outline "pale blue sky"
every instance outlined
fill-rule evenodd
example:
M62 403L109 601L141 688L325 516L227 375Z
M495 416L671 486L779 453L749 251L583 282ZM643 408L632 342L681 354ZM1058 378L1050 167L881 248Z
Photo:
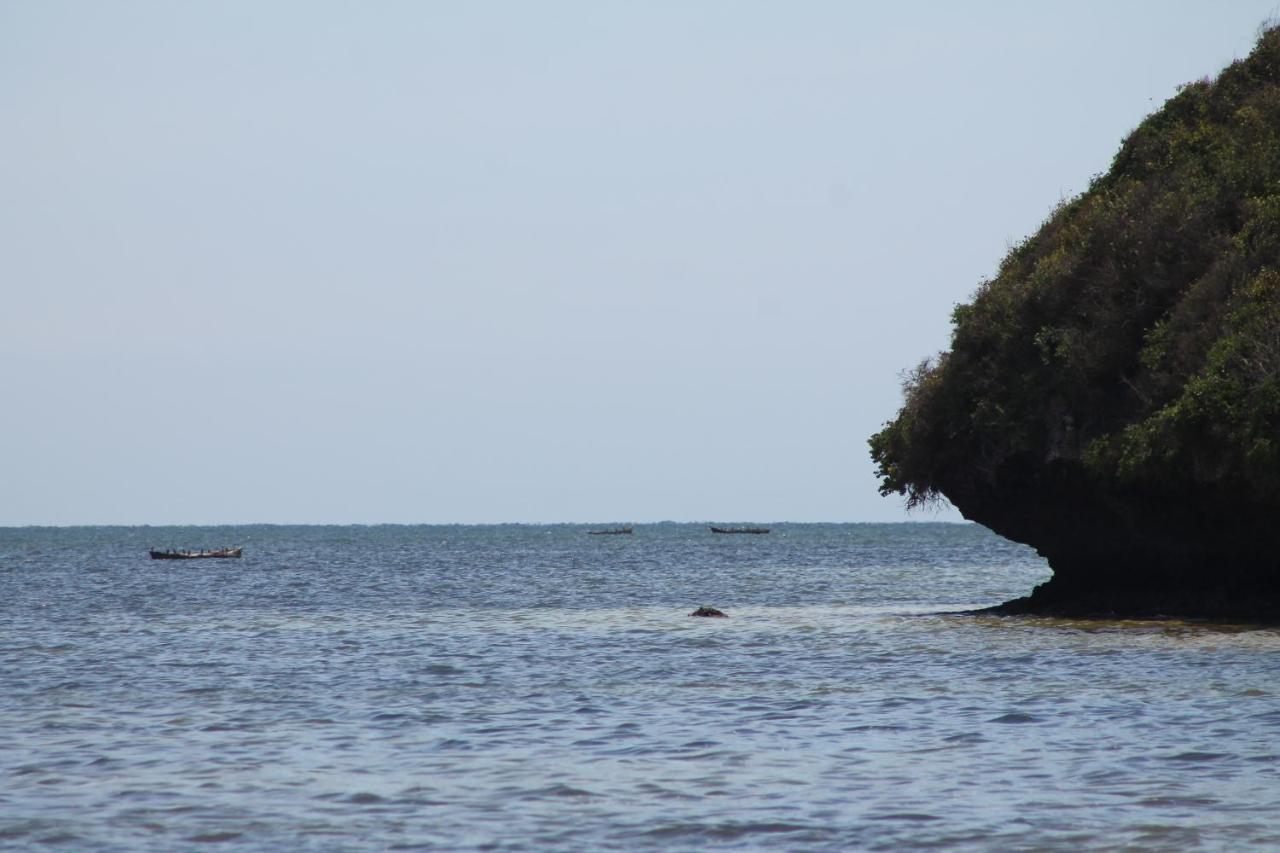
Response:
M898 408L898 372L947 344L949 312L1054 205L1106 168L1123 135L1183 84L1246 54L1276 2L857 3L853 2L75 2L0 0L0 389L0 524L745 520L886 521L906 518L899 500L879 498L865 439Z

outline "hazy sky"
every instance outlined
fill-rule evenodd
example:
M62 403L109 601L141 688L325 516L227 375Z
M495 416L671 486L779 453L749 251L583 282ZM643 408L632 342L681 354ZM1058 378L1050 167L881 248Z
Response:
M865 440L900 404L898 372L948 344L949 313L1050 210L1106 168L1123 135L1177 89L1245 54L1277 2L802 2L75 2L0 0L0 524L745 520L902 520L901 500L879 498Z

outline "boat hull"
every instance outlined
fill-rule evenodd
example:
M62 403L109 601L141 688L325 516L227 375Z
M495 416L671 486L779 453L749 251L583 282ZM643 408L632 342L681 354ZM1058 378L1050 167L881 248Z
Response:
M205 551L198 551L182 550L176 551L170 550L162 551L153 549L149 551L151 559L172 560L242 558L242 548L230 548Z

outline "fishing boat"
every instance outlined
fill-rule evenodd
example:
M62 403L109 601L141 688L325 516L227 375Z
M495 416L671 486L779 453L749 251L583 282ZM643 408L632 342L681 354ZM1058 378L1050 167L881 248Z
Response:
M588 535L629 535L633 534L633 527L629 525L620 528L605 530L596 530L588 531Z
M768 534L771 530L766 527L722 527L710 526L711 532L719 534Z
M151 559L166 559L170 560L216 558L242 558L242 547L235 548L225 548L210 550L191 550L187 549L177 550L170 549L161 551L152 548L149 552Z

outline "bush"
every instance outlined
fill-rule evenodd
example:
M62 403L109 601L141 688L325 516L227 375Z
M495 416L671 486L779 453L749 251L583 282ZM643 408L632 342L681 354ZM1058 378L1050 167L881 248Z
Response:
M1101 490L1121 493L1200 487L1274 502L1280 487L1280 28L1265 29L1250 57L1225 69L1216 79L1187 85L1124 140L1109 172L1096 178L1086 193L1055 208L1035 236L1010 251L993 279L982 283L969 304L955 308L951 351L913 370L904 385L905 401L900 413L869 441L884 494L903 493L911 507L943 495L991 493L1046 477L1049 467L1069 466Z

